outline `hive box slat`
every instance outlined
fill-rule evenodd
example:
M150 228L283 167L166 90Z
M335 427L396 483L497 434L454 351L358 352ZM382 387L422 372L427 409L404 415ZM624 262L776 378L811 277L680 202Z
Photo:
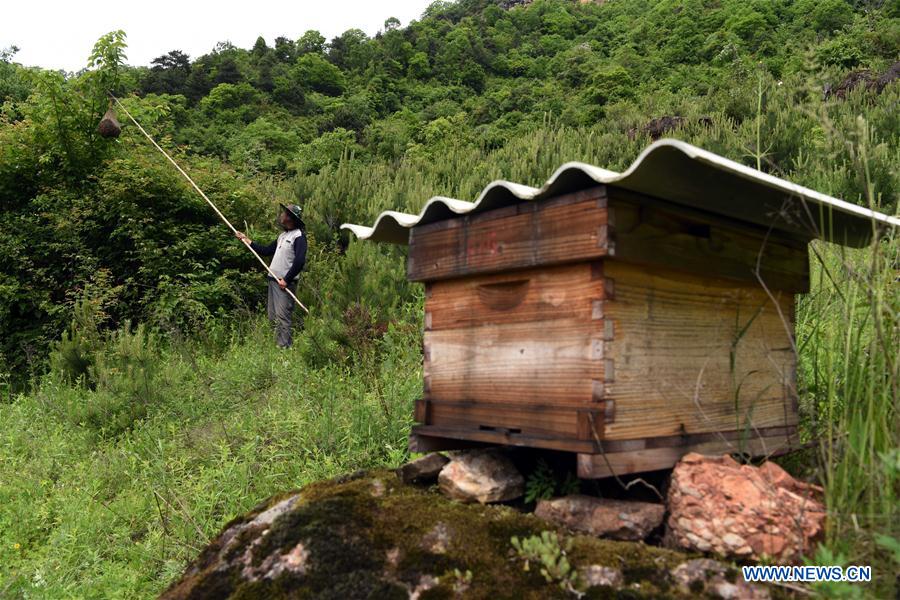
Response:
M650 197L612 188L609 192L608 207L608 253L618 261L647 265L665 266L689 273L699 273L747 282L757 287L800 293L809 291L809 262L807 254L808 239L789 236L779 232L663 202Z
M651 461L675 454L681 455L693 451L707 453L736 453L744 455L773 456L782 453L787 449L799 446L796 427L778 427L677 436L670 436L618 441L600 441L530 435L500 427L480 429L439 427L418 425L414 427L415 434L411 438L411 452L425 452L458 449L488 444L499 444L561 450L578 453L581 477L591 477L587 472L596 463L598 478L613 475L606 463L625 464L641 462L647 468L630 470L615 470L614 475L667 468ZM634 454L648 458L640 461L630 460L626 456Z
M430 281L481 273L487 273L539 265L549 265L601 257L606 254L606 229L605 188L598 187L538 203L520 203L486 212L416 227L411 230L407 274L410 281Z
M596 446L592 443L571 438L545 437L514 433L498 429L449 428L433 426L414 426L409 447L411 452L429 452L460 449L493 445L503 445L564 451L573 453L584 452L590 453L596 451Z
M578 263L556 267L520 270L503 273L437 281L426 284L425 327L427 331L434 331L511 323L535 322L559 319L572 319L586 322L592 319L593 301L603 299L603 283L599 263Z
M589 432L579 430L583 420L582 411L575 407L549 404L535 405L496 404L488 402L452 402L424 400L431 419L435 422L440 422L442 427L452 429L464 429L474 422L478 422L478 431L496 432L524 436L549 438L590 440ZM585 449L591 446L578 446Z
M429 382L427 396L447 400L480 400L500 403L523 404L580 404L591 400L593 389L592 380L602 379L602 365L594 357L601 352L599 335L595 344L589 322L571 319L557 319L530 323L511 323L426 332L425 341L428 357L425 366L425 376Z
M615 296L604 304L604 317L614 323L614 336L605 342L604 355L614 364L614 374L606 382L606 394L615 399L615 421L605 424L604 439L629 439L653 436L740 429L749 416L756 427L765 427L796 424L794 371L795 355L792 345L793 295L776 292L772 298L764 290L723 280L608 261L604 272L614 281Z

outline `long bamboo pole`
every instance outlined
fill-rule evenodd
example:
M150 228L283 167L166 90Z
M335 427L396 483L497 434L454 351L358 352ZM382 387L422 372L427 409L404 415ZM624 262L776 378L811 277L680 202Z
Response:
M222 220L232 231L237 236L238 231L192 179L165 150L160 147L157 143L144 129L119 100L119 99L111 93L110 96L142 133L160 153L162 153L168 160L186 179ZM247 248L274 279L278 280L279 278L270 268L261 257L250 245L251 244L241 237L241 240ZM309 315L309 311L290 289L284 287L284 290L294 301L298 305Z

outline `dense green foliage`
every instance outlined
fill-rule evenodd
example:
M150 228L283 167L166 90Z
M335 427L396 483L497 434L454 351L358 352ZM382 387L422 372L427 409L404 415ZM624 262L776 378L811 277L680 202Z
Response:
M848 69L885 70L900 49L900 3L703 1L589 3L544 0L507 9L486 0L433 3L420 20L402 29L391 18L373 39L354 29L328 42L316 32L241 49L225 43L195 61L176 50L157 58L150 69L127 67L122 33L101 38L85 72L69 76L15 65L13 48L0 54L0 505L0 594L130 596L157 592L222 524L267 494L346 469L398 462L405 454L403 441L418 383L420 290L404 281L403 249L351 242L338 231L341 222L367 223L387 207L415 212L434 194L472 200L492 178L539 185L564 161L577 160L623 170L650 140L642 128L654 116L682 115L685 124L670 135L835 196L896 214L900 176L900 86L824 101L822 86L839 82ZM797 314L805 436L828 441L817 467L833 516L825 555L832 561L874 562L879 575L894 568L872 533L896 539L900 445L898 419L900 301L894 281L897 241L850 254L816 244L815 287ZM127 121L119 140L102 140L95 130L110 90L184 166L230 219L257 239L271 238L277 202L293 199L304 205L311 240L309 264L298 293L312 311L295 350L277 354L254 315L263 296L258 266L179 176Z
M519 170L501 158L482 161L484 170L452 172L439 156L472 154L485 156L538 129L555 136L594 135L579 155L609 167L622 167L647 140L641 134L623 153L622 134L661 114L712 118L709 133L685 131L710 149L738 158L757 151L767 171L792 172L793 162L819 152L816 144L828 144L820 119L804 105L850 66L880 70L895 59L900 40L900 9L894 1L876 10L838 0L823 2L615 2L599 5L544 0L506 11L488 0L468 0L456 3L435 2L419 20L402 29L390 18L375 39L353 29L327 43L315 30L295 41L279 37L271 47L261 37L249 51L224 43L193 61L177 49L155 59L150 69L124 66L124 34L113 32L100 41L86 71L74 77L16 67L13 47L0 54L0 196L2 229L11 233L0 240L0 353L17 373L39 373L47 348L67 324L75 295L98 285L110 301L109 325L158 317L170 325L189 325L249 302L251 286L236 273L252 264L237 246L226 242L214 216L132 130L117 143L99 139L95 123L106 108L105 91L138 94L127 103L150 132L177 147L202 184L236 223L267 224L274 201L260 177L290 180L316 216L309 221L316 239L333 245L341 220L366 220L383 207L415 208L436 192L470 198L492 176L539 182L554 168L558 156L545 152ZM747 90L760 79L792 112L765 111L764 148L754 148L755 99ZM384 192L383 173L421 171L423 184L415 190ZM861 198L858 178L850 169L826 191L853 200ZM888 164L878 156L873 175L878 191L896 190ZM879 132L897 131L896 116L887 115L873 124ZM838 154L838 168L852 159L847 148Z

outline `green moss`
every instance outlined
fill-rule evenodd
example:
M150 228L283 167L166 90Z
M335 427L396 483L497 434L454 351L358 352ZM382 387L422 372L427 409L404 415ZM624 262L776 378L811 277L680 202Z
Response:
M570 554L570 560L573 564L581 566L597 564L621 570L627 586L638 584L638 590L628 590L629 594L633 591L640 597L657 597L672 593L669 571L687 559L685 555L674 551L638 543L619 542L584 536L575 536L572 550ZM618 590L619 595L627 590Z
M195 563L193 579L183 580L180 589L196 593L171 596L178 599L214 597L205 590L230 588L233 597L254 600L258 598L407 598L423 576L437 577L439 583L420 597L434 599L455 597L455 570L472 572L465 598L564 598L570 595L544 580L535 570L524 571L522 562L511 550L510 537L535 535L548 528L545 522L506 506L466 505L448 500L432 489L402 485L390 471L379 471L335 480L319 482L302 489L297 505L274 521L264 537L257 528L249 528L236 537L228 555L226 571L216 571L215 553L204 553L205 560ZM640 544L607 541L585 536L572 536L571 563L576 566L599 564L622 569L628 589L592 588L586 597L677 597L677 591L669 584L668 570L686 559L682 554ZM240 573L243 564L235 560L250 550L251 564L258 567L273 553L287 553L301 542L310 555L304 573L284 572L273 580L244 581ZM284 495L264 502L236 524L244 522L288 496ZM434 545L439 536L442 544Z
M640 563L626 565L622 570L623 577L628 584L635 583L639 583L648 581L653 582L654 586L661 591L666 591L670 587L669 576L669 571L656 565L649 565L640 561Z

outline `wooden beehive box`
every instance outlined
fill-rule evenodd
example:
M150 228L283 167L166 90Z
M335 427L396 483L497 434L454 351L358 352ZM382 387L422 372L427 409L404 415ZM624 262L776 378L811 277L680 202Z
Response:
M872 231L872 215L831 213L846 204L832 198L828 216L809 207L825 197L721 159L700 161L688 151L709 154L680 142L666 141L652 145L623 176L580 164L564 166L540 191L505 183L491 184L476 204L434 198L419 216L391 214L372 228L348 226L361 237L409 243L408 278L426 285L423 396L416 402L411 444L416 451L457 448L480 443L524 446L576 453L580 477L602 477L671 467L686 452L772 454L795 445L798 419L794 319L795 295L809 290L808 243L827 224L831 238L859 246Z

